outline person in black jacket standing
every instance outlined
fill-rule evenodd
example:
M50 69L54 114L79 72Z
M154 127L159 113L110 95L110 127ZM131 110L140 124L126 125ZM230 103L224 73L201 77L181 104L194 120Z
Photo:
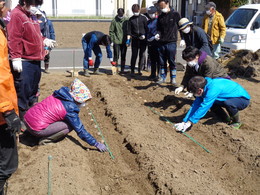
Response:
M131 62L131 74L134 74L136 59L137 61L138 51L139 51L138 73L137 74L142 75L141 71L142 69L141 65L142 65L145 50L146 50L146 35L148 31L147 23L147 19L144 15L140 14L140 7L137 3L132 6L132 10L134 15L130 18L128 23L127 38L126 45L129 46L130 44L131 39L132 41L131 47L132 51Z
M180 19L180 14L177 12L170 9L168 0L158 0L158 4L160 9L161 9L162 13L159 15L157 25L157 32L159 32L155 35L155 39L160 43L159 49L160 71L160 78L158 82L156 83L160 84L165 82L167 75L167 62L168 60L170 71L170 83L176 85L176 66L175 62L176 48L176 43L178 39L178 22Z
M206 55L212 56L212 53L209 44L210 37L208 37L208 36L203 29L197 26L193 25L193 22L190 22L187 18L183 18L178 22L179 24L179 30L183 32L184 42L185 40L186 47L191 46L192 46L200 50L200 51L204 51L208 54Z

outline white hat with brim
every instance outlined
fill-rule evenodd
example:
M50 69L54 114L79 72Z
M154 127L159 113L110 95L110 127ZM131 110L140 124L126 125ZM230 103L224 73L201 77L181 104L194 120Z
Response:
M181 18L183 19L179 20L178 24L179 26L179 30L183 30L184 29L189 25L193 24L193 22L191 22L186 18Z

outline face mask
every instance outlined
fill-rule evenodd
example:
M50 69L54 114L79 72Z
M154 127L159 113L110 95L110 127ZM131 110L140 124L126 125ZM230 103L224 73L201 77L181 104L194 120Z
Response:
M82 103L77 106L80 108L87 106L86 105L86 103Z
M134 16L139 16L139 12L134 12Z
M31 6L29 10L29 12L33 15L35 15L38 9L35 7Z
M166 7L160 10L164 13L167 13L168 11L168 7Z
M207 15L211 15L211 11L209 10L207 10L206 13Z
M155 14L149 14L149 17L153 19L157 17L156 16Z
M187 34L190 32L190 26L187 27L181 31L184 33Z
M195 67L197 64L198 63L194 60L186 63L191 67Z

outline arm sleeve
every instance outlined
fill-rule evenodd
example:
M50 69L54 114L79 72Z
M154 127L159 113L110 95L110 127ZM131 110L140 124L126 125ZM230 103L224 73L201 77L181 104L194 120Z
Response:
M175 13L174 16L176 19L177 30L178 28L179 30L179 24L178 23L181 18L179 13L177 12L173 12ZM181 31L179 31L181 39L184 40L183 32Z
M50 39L55 40L56 36L55 38L55 33L53 25L51 21L49 20L48 19L49 27L50 35Z
M111 37L111 41L114 42L115 38L114 39L115 34L114 30L115 32L115 29L114 20L113 20L110 25L109 32L109 36Z
M193 103L191 107L183 120L183 122L185 122L190 121L190 119L198 109L203 100L203 98L201 97L197 97Z
M89 145L94 146L97 142L95 138L88 132L87 131L84 127L77 113L67 113L65 119L76 132L79 137L84 141L88 143Z
M144 24L145 34L147 37L148 30L149 32L147 21L147 20L144 16Z
M210 53L210 51L208 39L206 34L203 29L199 28L197 28L197 33L199 40L202 44L201 49L200 47L200 51L205 51L206 53Z
M87 49L88 57L92 57L92 50L94 46L97 42L97 36L94 34L92 34L89 42L88 45Z
M223 38L224 39L226 35L226 27L225 23L224 18L222 15L220 18L219 24L220 34L220 38Z
M132 35L131 30L131 20L130 18L127 22L127 35L131 36Z
M107 58L113 58L111 49L110 45L108 45L106 46Z
M12 59L16 58L20 58L22 57L23 49L22 36L23 38L24 27L22 22L20 18L15 15L12 18L7 26L8 32L8 43L10 58Z
M221 90L215 86L208 90L206 96L204 98L200 97L201 101L200 99L201 103L199 105L197 102L196 106L197 109L192 112L191 110L191 112L187 119L193 123L195 124L196 123L203 117L205 116L208 111L212 106L219 94Z
M186 68L184 76L182 80L181 84L185 89L188 85L188 81L192 78L193 75L192 68L187 65L186 64Z

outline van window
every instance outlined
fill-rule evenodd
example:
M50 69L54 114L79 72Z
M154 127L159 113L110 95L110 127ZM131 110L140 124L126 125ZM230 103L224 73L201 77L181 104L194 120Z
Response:
M230 27L237 28L245 29L250 21L257 11L257 9L238 9L227 19L226 23L226 27Z

